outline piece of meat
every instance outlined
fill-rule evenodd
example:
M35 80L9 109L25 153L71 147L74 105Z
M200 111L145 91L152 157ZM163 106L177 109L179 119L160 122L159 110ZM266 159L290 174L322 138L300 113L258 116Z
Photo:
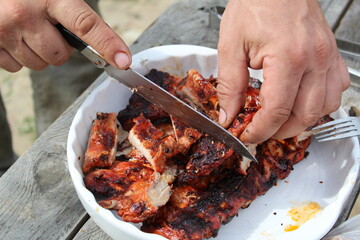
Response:
M164 119L168 119L169 115L165 112L148 101L139 95L135 93L129 98L129 103L125 109L119 112L117 117L123 129L127 131L130 131L134 124L133 119L142 114L148 119L154 121L164 121Z
M127 191L133 183L146 178L152 175L154 171L150 168L145 166L141 161L132 161L124 162L116 161L110 169L98 169L93 171L86 175L84 179L85 185L90 191L94 192L108 196L112 196L116 195L123 194Z
M306 150L310 142L310 137L303 135L283 140L271 139L260 144L253 144L246 147L258 158L259 163L250 162L251 160L235 154L222 143L214 141L209 137L171 117L134 93L127 108L119 113L118 118L125 130L130 131L128 139L119 144L117 160L107 169L97 169L87 174L84 179L87 187L94 192L103 194L108 197L98 203L105 208L116 210L125 221L143 222L142 231L155 233L174 240L198 240L216 236L222 224L225 224L238 214L240 209L248 207L257 197L266 193L280 179L286 178L290 173L294 164L308 156ZM206 114L215 121L218 116L218 103L215 78L205 79L196 70L190 70L185 78L174 77L164 72L153 70L148 75L154 82ZM250 79L246 95L245 105L228 130L238 138L256 112L260 109L259 92L261 82L255 79ZM326 121L326 117L320 121Z
M169 73L156 70L157 69L151 69L149 73L146 75L145 76L152 81L158 85L172 94L175 94L176 89L178 86L183 80L183 79L184 78L171 75Z
M228 131L232 133L234 136L239 137L241 133L245 130L246 126L251 122L252 118L257 111L261 108L259 100L259 89L257 89L251 86L249 86L246 91L246 95L245 104L243 110L238 114L229 128ZM255 85L255 81L253 81L254 86Z
M91 129L90 135L84 160L83 168L83 172L86 173L90 172L93 168L99 168L110 167L114 161L116 152L118 133L118 126L116 116L118 115L115 113L97 113L97 119L93 121Z
M164 135L164 132L154 127L150 121L145 118L143 114L141 114L134 119L135 124L130 131L128 138L131 144L141 152L152 166L155 171L161 173L164 171L166 164L166 160L179 153L175 139L171 136Z
M178 150L181 154L186 155L190 149L191 147L202 135L200 132L193 128L189 127L175 118L171 117L172 124L175 138L177 142L178 146Z
M232 218L238 214L239 209L248 207L255 198L265 193L270 188L276 184L277 179L283 179L288 176L292 168L292 163L296 161L297 155L293 152L304 153L309 140L294 150L292 146L288 146L289 142L278 142L271 140L262 145L261 144L256 156L260 164L251 164L246 175L240 174L233 169L224 169L218 174L215 181L210 181L207 189L199 189L190 185L182 185L174 187L174 197L172 196L167 204L159 210L157 214L152 218L147 219L142 226L143 231L159 234L169 239L178 240L198 240L216 236L222 224L229 222ZM278 146L283 151L277 151Z
M208 78L206 79L194 69L188 71L187 76L184 81L181 85L177 87L176 92L177 96L184 100L196 109L203 112L210 118L215 121L219 120L218 119L218 98L217 93L215 88Z
M171 193L171 185L176 175L176 167L167 167L163 174L154 171L150 174L149 170L146 175L141 175L141 177L132 183L127 190L127 191L121 194L117 194L105 200L100 201L99 204L103 207L109 209L116 210L123 220L136 223L141 222L155 215L160 207L166 204L170 197ZM132 169L131 168L128 172L137 171ZM143 172L147 168L143 168L140 172Z
M92 192L102 194L109 197L100 201L99 205L105 208L118 211L118 214L122 217L124 221L136 222L140 222L156 214L159 207L165 205L169 199L171 194L171 185L175 178L177 171L176 166L167 166L163 174L154 171L151 166L144 157L137 149L134 149L126 155L126 161L115 161L110 169L98 169L91 172L85 176L84 181L87 188Z
M119 112L118 119L124 129L128 131L132 128L134 124L133 119L141 113L155 124L155 121L159 122L164 121L169 118L168 114L145 99L138 94L134 93L129 99L129 103L125 109ZM183 78L173 76L165 72L163 72L153 69L145 76L149 79L169 92L174 94L177 86L179 85Z
M251 79L248 87L246 91L246 95L245 104L242 112L238 114L232 123L228 130L232 134L237 137L239 137L249 123L251 122L254 115L261 107L259 99L259 87L261 86L261 82L255 79ZM246 174L248 168L249 168L252 161L251 159L244 157L238 157L238 171L243 174ZM248 149L252 155L256 156L256 150L257 144L246 145Z
M193 151L189 157L190 160L186 166L186 171L190 173L195 174L198 176L208 175L210 173L215 169L218 169L221 164L228 158L233 154L233 150L226 147L223 143L214 141L211 137L206 136L199 141L196 145Z

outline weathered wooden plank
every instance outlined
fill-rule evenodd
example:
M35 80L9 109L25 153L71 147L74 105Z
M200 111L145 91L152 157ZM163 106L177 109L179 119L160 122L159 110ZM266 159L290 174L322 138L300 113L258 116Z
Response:
M80 230L77 235L72 239L75 240L89 239L99 240L97 239L106 240L111 240L111 238L97 226L95 222L91 219L89 219L86 223Z
M335 36L341 39L359 43L360 45L360 23L359 19L360 13L360 1L358 0L354 0L356 1L353 1L348 10L344 16L341 20L338 27L335 32Z
M77 99L74 104L55 121L44 134L42 134L30 149L18 159L14 165L0 178L0 239L4 240L21 239L66 239L78 231L79 225L83 225L88 218L88 216L78 198L74 188L67 168L66 147L68 132L73 118L80 105L88 95L90 91L100 84L103 78L99 77L96 82Z
M324 13L326 19L331 28L334 30L341 19L342 15L346 10L348 6L352 1L353 0L318 0Z
M15 164L0 179L0 239L59 239L66 238L77 224L86 214L82 206L76 196L66 165L66 153L65 149L67 134L71 120L74 115L74 111L70 111L60 119L44 134L36 141L29 151L19 158Z
M133 54L143 49L166 44L189 44L205 46L213 48L217 48L218 36L218 31L209 27L209 7L214 6L226 6L227 1L223 0L210 0L198 1L182 0L172 5L157 19L155 23L146 30L132 46Z

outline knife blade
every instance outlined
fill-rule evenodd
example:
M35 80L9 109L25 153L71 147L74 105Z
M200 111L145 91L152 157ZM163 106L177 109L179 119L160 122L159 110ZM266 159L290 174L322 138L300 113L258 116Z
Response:
M169 114L183 122L183 123L211 136L214 140L222 142L236 153L246 157L256 162L257 162L256 158L250 153L245 145L237 138L221 126L179 99L145 77L130 68L124 70L120 70L107 63L102 56L98 53L90 46L60 24L57 24L56 26L69 44L78 50L99 68L103 68L109 75L149 101Z

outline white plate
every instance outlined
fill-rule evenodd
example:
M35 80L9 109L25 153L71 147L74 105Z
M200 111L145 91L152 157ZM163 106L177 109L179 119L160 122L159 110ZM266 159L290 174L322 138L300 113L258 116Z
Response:
M312 142L309 148L310 155L294 167L295 168L286 181L280 181L263 196L257 198L247 209L239 211L239 215L226 225L222 226L216 239L226 240L241 239L265 239L304 240L319 239L329 231L337 219L345 202L352 190L359 170L359 143L357 138L348 139L324 143ZM126 87L109 77L90 94L77 112L70 128L67 147L68 164L70 173L77 193L83 205L94 221L110 236L114 239L132 239L155 240L166 239L158 235L145 233L139 230L139 224L123 222L114 211L107 210L99 206L93 194L85 188L81 168L89 134L91 123L98 111L105 112L117 112L126 106L131 93ZM174 74L184 76L187 71L192 68L197 69L206 77L217 74L217 50L203 47L184 45L168 45L149 49L134 55L132 67L144 75L153 67ZM302 202L315 201L324 209L313 219L308 221L297 230L290 232L284 232L284 227L292 222L287 215L288 210ZM261 71L251 71L251 75L258 78L262 77ZM345 112L341 110L334 113L336 118L345 116Z

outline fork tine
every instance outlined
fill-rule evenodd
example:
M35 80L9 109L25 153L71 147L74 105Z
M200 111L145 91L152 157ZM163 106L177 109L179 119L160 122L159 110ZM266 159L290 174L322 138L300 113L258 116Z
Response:
M323 128L327 128L338 124L343 123L351 122L351 117L347 118L344 118L338 119L325 123L313 128L312 130L322 129Z
M360 135L360 118L356 117L349 117L347 118L339 119L320 125L316 127L311 130L313 135L314 135L319 142L323 142L333 140L351 137Z
M340 139L352 137L357 136L359 136L359 131L355 130L357 129L352 129L352 130L339 133L331 132L333 133L325 135L317 136L316 137L317 141L319 142L323 142L327 141Z
M334 125L327 126L320 128L314 129L317 131L313 134L315 135L319 135L338 130L345 130L345 128L353 127L355 125L350 121L344 121L346 122L341 122L337 124L332 124Z

